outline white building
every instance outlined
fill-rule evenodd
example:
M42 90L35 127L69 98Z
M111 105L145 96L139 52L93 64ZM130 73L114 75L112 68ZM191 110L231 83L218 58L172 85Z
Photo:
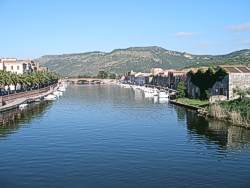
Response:
M3 70L19 74L24 74L22 73L30 72L38 70L38 65L34 62L30 60L18 60L15 58L2 58L4 59L0 59L0 70Z

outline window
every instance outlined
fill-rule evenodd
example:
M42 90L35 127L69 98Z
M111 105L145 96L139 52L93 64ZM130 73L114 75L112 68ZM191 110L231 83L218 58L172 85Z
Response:
M13 70L13 66L11 66L11 70Z
M19 70L19 64L17 67L17 70Z

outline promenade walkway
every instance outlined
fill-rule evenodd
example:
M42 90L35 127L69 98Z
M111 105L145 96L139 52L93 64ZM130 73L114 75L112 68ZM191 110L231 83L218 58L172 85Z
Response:
M44 97L50 94L57 89L58 86L54 88L52 88L48 91L44 93L42 93L38 95L33 96L29 96L20 98L17 98L16 100L5 105L0 107L0 112L6 111L16 108L20 107L18 106L20 105L27 102L31 102Z

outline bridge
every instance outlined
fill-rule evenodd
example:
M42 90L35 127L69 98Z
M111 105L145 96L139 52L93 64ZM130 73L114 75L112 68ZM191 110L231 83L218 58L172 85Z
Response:
M85 84L106 84L117 83L117 80L113 79L107 79L91 78L66 78L62 81L64 81L74 84L80 84L78 85Z

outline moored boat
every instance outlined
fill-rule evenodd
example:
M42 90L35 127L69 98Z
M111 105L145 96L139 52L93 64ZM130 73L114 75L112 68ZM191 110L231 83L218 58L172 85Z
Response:
M44 100L51 101L58 99L57 98L55 95L51 94L47 95L49 96L44 97Z
M25 103L24 104L20 104L19 107L19 109L23 109L27 107L29 105Z
M169 98L169 96L165 91L161 90L159 93L159 98Z

